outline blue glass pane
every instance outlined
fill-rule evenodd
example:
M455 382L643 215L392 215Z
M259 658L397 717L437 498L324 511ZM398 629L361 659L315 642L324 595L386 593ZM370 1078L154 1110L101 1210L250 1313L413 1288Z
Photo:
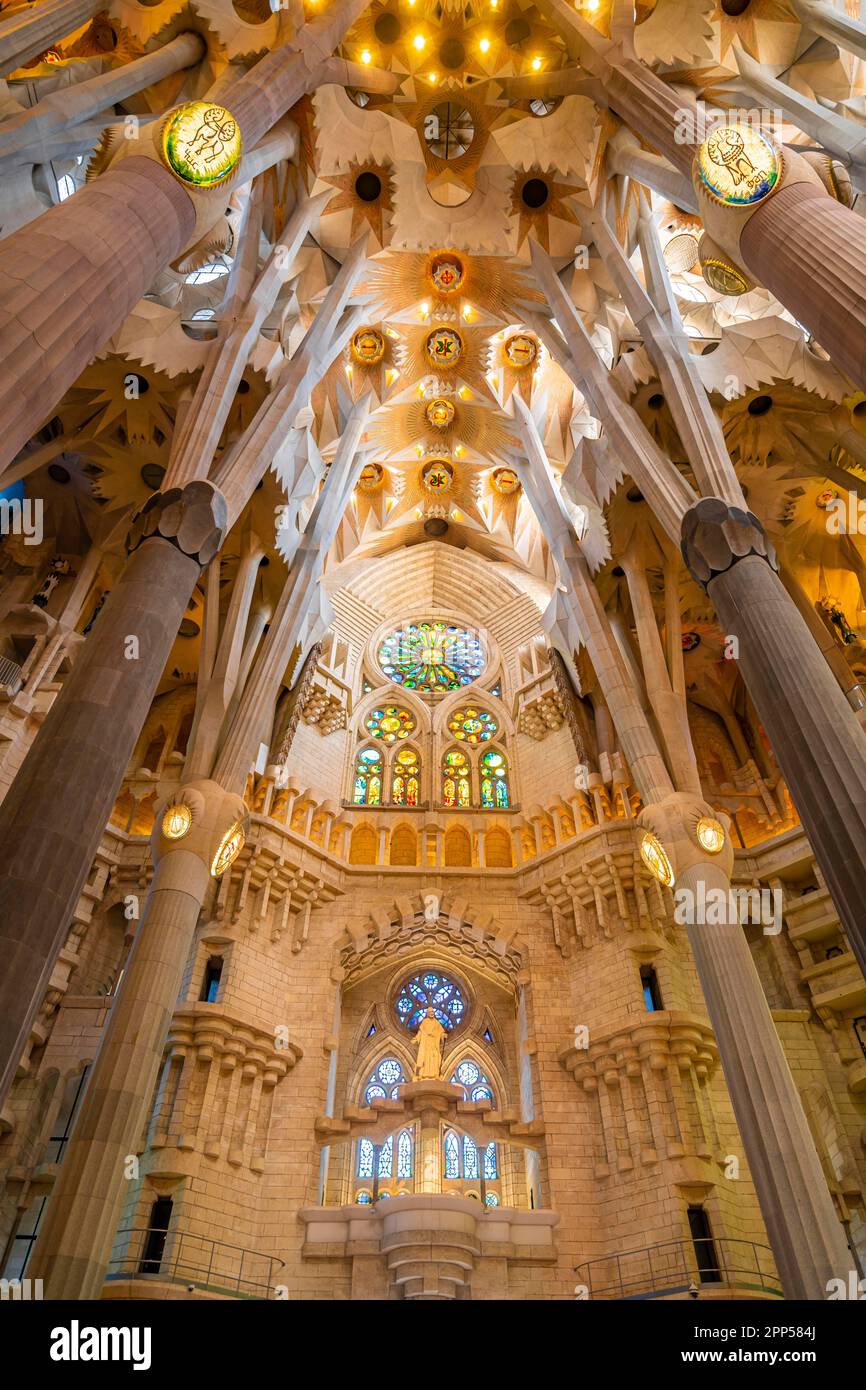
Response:
M467 1179L478 1179L479 1175L478 1158L477 1148L473 1140L469 1136L464 1136L463 1145L464 1171L464 1177Z
M450 1179L455 1179L460 1177L459 1150L459 1142L456 1135L453 1131L448 1131L445 1137L444 1147L445 1151L445 1178Z
M484 1174L485 1180L495 1180L498 1176L496 1152L496 1147L495 1142L491 1142L486 1147L484 1153Z
M359 1141L358 1150L357 1177L362 1178L371 1178L373 1175L373 1147L372 1142L368 1139L363 1139Z

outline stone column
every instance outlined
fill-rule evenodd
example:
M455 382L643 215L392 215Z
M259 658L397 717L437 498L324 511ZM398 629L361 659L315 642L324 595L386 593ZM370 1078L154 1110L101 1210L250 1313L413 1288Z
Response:
M119 992L115 998L86 1087L81 1109L40 1232L33 1261L50 1299L99 1299L124 1198L127 1157L139 1152L144 1125L161 1066L164 1045L199 916L211 878L210 866L224 836L233 826L247 822L243 800L208 781L189 783L172 796L172 804L186 806L192 820L183 837L171 840L162 833L162 808L152 835L155 874Z
M0 23L0 77L6 76L22 64L37 56L54 42L72 33L105 6L105 0L41 0L41 3L24 7Z
M830 1278L846 1278L853 1261L836 1213L795 1084L782 1049L730 891L733 851L729 840L715 859L699 848L695 831L701 815L714 815L709 807L684 795L641 812L640 821L661 839L676 871L677 901L694 905L677 913L684 917L710 1019L723 1061L725 1078L785 1294L788 1299L824 1300Z
M6 1095L74 910L198 574L222 543L225 510L222 498L208 482L196 482L180 492L153 495L135 521L130 538L131 558L101 612L96 639L86 640L0 810L0 950L5 964L0 981L0 1100Z
M712 599L723 631L737 637L743 677L776 756L861 970L866 971L866 735L779 577L775 555L758 519L752 514L728 507L718 499L703 499L684 517L682 549L687 568Z
M5 239L0 247L0 357L5 361L0 401L0 465L12 459L72 383L128 315L161 270L176 259L192 238L204 235L222 213L229 184L205 193L185 187L162 163L157 147L158 121L141 127L139 144L144 152L120 157L113 166L67 200ZM334 0L327 12L302 26L303 48L290 43L272 51L232 86L228 100L247 154L287 110L319 81L319 68L366 5L368 0ZM244 160L234 182L244 177Z

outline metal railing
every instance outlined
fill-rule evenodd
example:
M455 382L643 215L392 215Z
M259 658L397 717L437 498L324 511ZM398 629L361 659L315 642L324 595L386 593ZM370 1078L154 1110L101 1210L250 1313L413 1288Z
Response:
M174 1229L167 1230L154 1227L132 1227L120 1230L117 1235L118 1243L126 1242L122 1253L113 1255L109 1262L107 1279L156 1280L187 1285L241 1298L276 1299L277 1272L286 1262L269 1255Z
M699 1291L725 1286L775 1297L784 1297L770 1247L747 1240L714 1237L696 1242L703 1248L699 1256L694 1239L685 1239L660 1243L639 1249L611 1254L585 1262L576 1268L576 1276L591 1298L622 1300L666 1296L687 1292L695 1285Z

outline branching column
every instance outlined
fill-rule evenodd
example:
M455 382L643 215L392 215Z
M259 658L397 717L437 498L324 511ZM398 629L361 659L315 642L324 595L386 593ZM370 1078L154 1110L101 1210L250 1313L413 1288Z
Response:
M134 553L100 614L97 641L86 641L0 809L0 950L5 964L0 980L0 1098L5 1097L53 968L116 796L120 777L130 758L202 564L209 562L222 543L226 507L220 494L208 482L196 482L181 492L154 495L135 523L130 542Z
M742 675L771 743L861 969L866 972L866 735L777 573L775 555L756 516L729 508L718 499L704 499L687 513L683 525L683 555L690 572L712 598L723 631L738 637Z

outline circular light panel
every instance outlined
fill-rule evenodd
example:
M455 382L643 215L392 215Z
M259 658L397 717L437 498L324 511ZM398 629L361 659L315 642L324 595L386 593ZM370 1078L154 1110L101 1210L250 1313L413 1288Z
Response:
M778 181L780 170L779 156L770 141L756 129L746 125L724 125L716 128L700 146L697 158L698 171L702 182L711 195L721 203L732 206L749 206L762 200L770 194Z
M225 182L231 175L240 161L242 150L241 137L237 121L225 107L206 101L195 101L184 104L169 115L162 130L162 155L170 170L186 185L203 189L213 188Z
M696 833L698 841L702 848L709 853L717 854L723 849L725 842L725 831L720 822L710 817L703 817L699 820Z
M658 838L650 832L644 832L640 846L641 858L646 868L665 886L672 887L675 880L672 866L665 850Z
M189 807L182 803L177 803L167 807L162 820L162 832L165 837L171 840L178 840L187 834L192 824L192 815Z

